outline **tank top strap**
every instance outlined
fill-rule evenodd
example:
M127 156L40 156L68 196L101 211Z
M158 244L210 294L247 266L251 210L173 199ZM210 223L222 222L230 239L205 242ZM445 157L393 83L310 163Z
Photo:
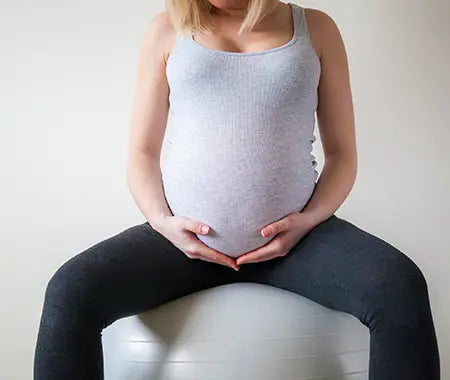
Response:
M183 45L184 44L189 43L189 37L186 33L182 33L179 31L177 31L172 45L171 52L170 54L175 51L175 50L180 48L179 45Z
M294 33L295 38L299 37L300 33L301 23L301 7L295 3L288 2L288 4L291 8L293 21Z
M303 36L309 39L310 38L307 23L306 17L305 8L300 5L293 3L295 12L296 32L298 38Z

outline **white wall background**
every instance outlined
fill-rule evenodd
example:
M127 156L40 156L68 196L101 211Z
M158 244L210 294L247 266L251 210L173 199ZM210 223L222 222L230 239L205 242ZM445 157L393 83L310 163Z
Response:
M0 300L1 304L0 379L31 379L33 354L46 283L53 272L69 258L95 243L144 220L131 199L125 180L125 163L131 106L135 83L138 50L143 32L151 18L164 7L163 1L136 1L132 3L98 0L72 2L45 0L39 2L2 0L0 4L0 58L1 226ZM450 211L450 162L447 148L450 138L448 101L450 93L450 4L447 0L409 1L366 0L310 1L299 4L324 10L335 19L345 40L349 59L354 100L359 156L359 171L355 188L336 214L391 242L408 255L421 267L427 278L438 337L442 364L442 379L450 379L450 309L448 293L449 281ZM321 167L323 163L318 132L315 152Z

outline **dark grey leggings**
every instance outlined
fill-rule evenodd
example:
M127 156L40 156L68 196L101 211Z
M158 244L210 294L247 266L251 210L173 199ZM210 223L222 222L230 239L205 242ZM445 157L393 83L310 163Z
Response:
M370 347L369 380L440 380L440 365L438 347L429 301L427 284L422 272L410 258L388 243L336 215L332 216L309 231L286 256L263 262L243 264L238 272L226 266L189 258L146 222L131 227L94 245L66 261L53 275L47 285L34 359L34 380L103 380L103 361L101 331L118 319L140 313L172 300L206 288L237 282L254 282L273 286L294 292L325 306L355 315L370 331Z

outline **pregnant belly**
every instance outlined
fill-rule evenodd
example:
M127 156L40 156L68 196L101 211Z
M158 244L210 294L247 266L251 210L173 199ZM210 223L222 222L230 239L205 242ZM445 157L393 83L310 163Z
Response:
M198 238L208 246L234 258L267 244L274 236L265 238L260 235L261 228L293 212L302 210L312 194L318 174L313 164L305 165L295 161L284 161L277 155L278 160L271 161L271 156L262 161L261 156L247 154L244 158L234 154L231 158L228 153L222 156L220 150L214 151L214 157L210 157L206 151L201 153L191 147L186 150L175 148L169 156L163 168L163 184L165 197L173 215L181 215L208 224L211 231L206 235L197 234Z

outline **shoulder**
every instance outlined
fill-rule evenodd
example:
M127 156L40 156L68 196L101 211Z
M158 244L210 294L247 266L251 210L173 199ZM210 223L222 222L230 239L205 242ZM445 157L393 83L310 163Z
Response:
M170 19L168 11L164 10L153 16L148 23L144 31L142 46L142 50L147 52L150 54L157 54L162 60L166 61L176 37L177 33Z
M309 32L311 39L320 57L329 49L338 45L342 45L342 37L338 25L331 15L324 11L313 8L304 8Z

